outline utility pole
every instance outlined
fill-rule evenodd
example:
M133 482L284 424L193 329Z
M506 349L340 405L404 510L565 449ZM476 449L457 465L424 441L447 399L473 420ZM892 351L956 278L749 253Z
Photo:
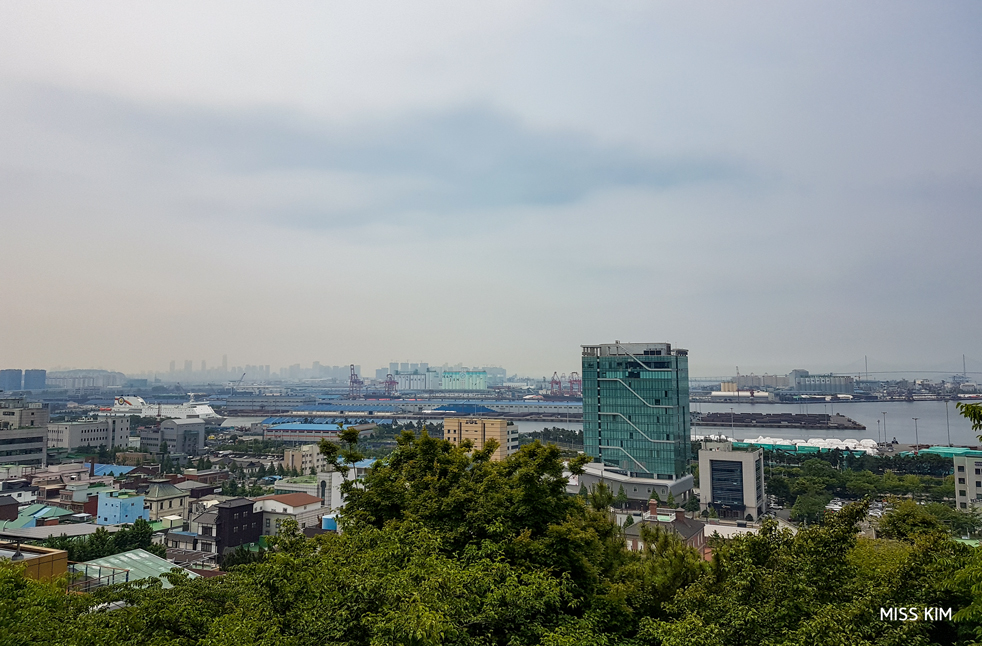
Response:
M911 418L914 420L915 426L915 448L914 452L915 456L918 455L918 447L919 445L917 429L917 422L919 418L915 417Z
M886 412L882 412L883 418L883 433L884 443L886 443L887 432L886 423Z

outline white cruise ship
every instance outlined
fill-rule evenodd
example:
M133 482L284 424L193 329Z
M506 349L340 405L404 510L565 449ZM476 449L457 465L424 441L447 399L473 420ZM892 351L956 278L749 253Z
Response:
M153 417L175 418L179 419L190 418L199 418L205 420L219 420L224 419L215 412L207 402L195 402L192 398L189 402L178 404L149 404L142 398L138 396L121 396L116 398L111 412Z

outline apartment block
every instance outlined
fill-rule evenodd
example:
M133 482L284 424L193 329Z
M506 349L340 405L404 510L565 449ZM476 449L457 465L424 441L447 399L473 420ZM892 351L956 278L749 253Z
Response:
M519 446L518 428L513 422L502 419L468 418L444 418L444 439L459 445L466 440L471 440L475 450L482 450L489 439L497 440L498 446L491 459L502 460L518 451Z

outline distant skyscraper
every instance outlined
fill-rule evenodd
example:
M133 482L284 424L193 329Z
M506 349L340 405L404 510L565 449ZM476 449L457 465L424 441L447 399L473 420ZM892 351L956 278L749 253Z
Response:
M0 390L7 392L14 391L18 391L22 389L22 382L23 374L21 369L4 369L0 371Z
M46 370L40 369L30 369L24 371L23 384L23 389L32 391L43 390L46 388Z
M207 365L206 360L202 359L201 362L201 372L206 372L207 368Z
M222 360L222 371L227 373L228 369L228 364L227 355L223 355Z
M616 469L631 477L675 481L687 476L688 462L691 456L687 351L680 349L673 350L668 343L617 343L582 347L582 375L584 450L610 469Z
M176 369L176 362L177 361L173 360L170 362L170 366L169 369L170 373L174 373Z

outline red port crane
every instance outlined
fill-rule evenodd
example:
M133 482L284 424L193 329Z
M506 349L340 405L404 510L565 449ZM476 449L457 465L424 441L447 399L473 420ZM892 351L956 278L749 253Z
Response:
M562 384L557 372L555 372L550 383L550 396L562 396Z
M354 364L350 364L349 390L348 395L349 399L356 399L361 397L362 393L362 389L364 382L356 373Z
M385 397L393 396L396 394L396 390L398 383L394 378L392 374L387 374L386 379L383 383L385 390Z

